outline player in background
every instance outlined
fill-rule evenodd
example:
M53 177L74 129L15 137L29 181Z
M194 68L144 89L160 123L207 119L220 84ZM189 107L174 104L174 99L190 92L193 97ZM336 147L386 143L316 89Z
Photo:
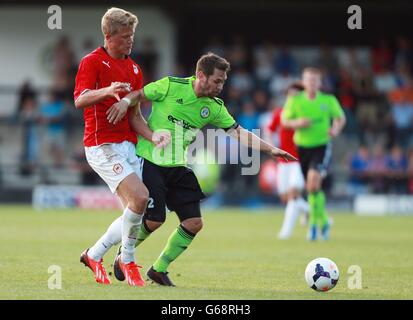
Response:
M300 212L307 214L309 210L308 204L301 195L305 185L303 174L300 165L299 161L291 161L287 162L280 158L277 167L277 190L281 200L286 205L283 225L277 237L281 240L289 239L292 235L295 224ZM281 150L287 151L298 159L298 153L293 140L294 130L284 128L281 124L281 120L282 108L276 108L273 112L272 117L268 126L266 134L268 138L277 131ZM287 87L287 97L293 97L305 89L300 82L295 82Z
M327 167L331 159L331 145L330 140L338 136L344 126L346 121L344 113L338 101L333 95L324 93L320 91L322 78L321 71L316 68L304 68L302 75L302 83L304 87L304 91L292 97L288 98L282 114L282 125L288 128L295 130L294 137L294 141L297 147L301 166L303 173L306 178L306 189L308 196L308 202L310 206L310 227L308 239L313 241L318 239L318 225L321 229L322 240L327 240L329 237L330 225L327 213L325 209L325 195L322 189L322 180L326 175L327 171Z
M168 276L168 266L186 250L203 226L200 208L200 201L204 196L196 177L191 169L186 166L186 155L188 146L192 143L198 131L206 125L210 124L222 129L245 145L267 153L273 157L282 157L287 160L297 160L288 153L272 146L252 133L240 127L229 113L222 100L217 97L220 93L226 80L230 65L226 60L212 53L208 53L198 60L196 68L196 76L186 78L166 77L158 81L150 83L140 90L132 92L126 96L134 103L145 100L152 101L152 111L148 120L151 130L168 130L172 136L171 145L165 150L165 154L159 155L151 143L145 138L139 139L137 147L137 153L143 161L143 180L149 191L149 203L138 236L137 246L163 224L166 218L165 206L176 213L180 220L180 225L170 236L164 249L147 273L148 278L161 285L170 286L174 285ZM125 101L120 101L112 106L108 111L109 122L116 124L124 116L129 104ZM118 262L120 256L116 257L114 267L115 276L119 280L123 280L124 276Z
M122 255L120 261L120 265L130 285L135 286L143 286L144 282L140 275L138 267L135 262L135 244L137 235L148 200L148 191L142 182L140 176L140 162L135 154L135 145L137 141L137 132L132 131L129 121L134 121L136 131L150 142L162 147L168 143L168 135L153 134L146 122L141 115L139 106L127 110L127 116L114 125L107 120L106 111L126 94L133 90L139 90L143 85L143 79L140 67L127 56L131 53L135 29L139 19L130 12L117 8L111 8L103 16L101 25L104 38L104 46L96 49L81 60L76 78L74 97L76 108L83 109L85 125L84 136L85 155L89 164L93 169L107 184L112 192L117 194L124 208L123 215L116 220L122 224L122 231L117 238L113 238L110 232L105 233L90 249L86 249L81 255L80 261L91 269L98 283L111 284L102 263L104 255L114 243L122 242ZM130 101L124 97L122 101Z

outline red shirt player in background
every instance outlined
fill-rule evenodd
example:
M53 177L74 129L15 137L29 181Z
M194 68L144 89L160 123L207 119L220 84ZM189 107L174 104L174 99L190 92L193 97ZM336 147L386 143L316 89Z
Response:
M131 51L136 27L138 23L137 17L131 13L119 8L110 8L102 18L102 30L104 37L104 46L96 49L81 60L76 78L74 97L76 108L83 109L85 122L84 139L85 152L88 163L93 169L107 184L113 193L117 194L124 208L123 215L114 221L103 236L98 240L94 246L84 251L81 256L81 261L94 272L95 278L98 283L111 284L102 262L103 255L114 245L122 241L122 253L120 265L130 286L143 286L144 282L135 263L134 255L136 238L148 200L148 191L141 179L141 165L135 154L135 148L138 133L151 141L159 147L163 147L169 143L170 138L167 133L155 134L150 130L141 114L139 104L128 110L128 116L115 125L110 123L107 118L106 112L113 104L121 99L129 100L123 96L133 90L139 90L143 85L143 76L140 68L129 56ZM135 116L139 123L139 132L133 132L128 120ZM121 239L116 230L122 229Z
M286 204L284 220L282 227L278 235L279 239L287 239L291 237L295 223L300 212L308 213L309 208L307 202L301 197L301 193L305 186L305 181L300 166L299 161L291 161L287 162L280 158L277 167L277 188L281 201ZM275 133L278 129L280 148L286 151L298 159L298 153L295 145L293 141L294 130L288 129L281 126L281 120L282 108L276 108L273 113L272 118L267 128L267 135ZM304 89L300 82L293 82L287 89L287 97L295 95Z

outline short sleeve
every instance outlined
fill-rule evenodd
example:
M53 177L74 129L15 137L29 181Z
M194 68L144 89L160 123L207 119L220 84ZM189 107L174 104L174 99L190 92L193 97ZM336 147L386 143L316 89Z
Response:
M281 118L287 120L293 119L296 118L295 108L294 107L295 97L288 97L284 107L283 110Z
M85 57L80 62L75 82L74 99L76 101L80 95L89 90L96 89L96 85L98 76L98 70L96 66L95 61L90 57Z
M330 107L330 114L333 119L342 117L344 114L344 113L338 101L335 96L331 96L329 105Z
M229 113L226 107L222 104L217 114L213 120L211 120L210 124L223 129L229 129L235 125L236 125L236 121L234 119Z
M152 82L146 85L143 90L146 98L151 101L160 101L164 100L169 90L170 83L169 81L169 77L165 77L157 81L153 82Z
M270 132L275 132L280 125L281 116L281 112L277 109L273 111L272 118L267 127Z

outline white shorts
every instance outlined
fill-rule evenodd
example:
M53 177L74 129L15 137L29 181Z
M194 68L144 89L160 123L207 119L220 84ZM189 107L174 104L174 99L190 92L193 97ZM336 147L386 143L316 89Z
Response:
M109 187L112 193L116 193L116 190L120 183L129 175L133 173L137 174L142 181L142 161L136 156L134 144L128 141L125 141L121 143L113 143L98 145L100 146L85 147L85 153L87 161L92 168L105 182Z
M292 189L303 190L305 185L304 177L303 176L299 162L294 161L289 163L279 162L277 168L277 188L278 194L284 194Z

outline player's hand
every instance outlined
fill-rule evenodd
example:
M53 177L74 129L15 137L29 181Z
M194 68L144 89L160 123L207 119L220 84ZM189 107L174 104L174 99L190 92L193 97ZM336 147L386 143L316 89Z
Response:
M123 100L120 101L114 104L108 109L106 113L108 121L113 124L115 125L124 118L128 110L128 102Z
M296 120L296 128L305 128L310 126L311 125L311 121L309 119L305 118L301 118Z
M169 131L157 131L159 132L154 132L152 136L152 141L156 146L158 148L165 148L171 141L171 135Z
M330 137L333 138L337 137L339 135L339 131L333 127L329 129L328 132Z
M270 151L270 155L274 157L278 157L283 159L287 161L297 161L299 160L287 152L281 149L275 148Z
M116 98L118 102L119 101L120 101L119 93L127 93L131 91L130 85L128 83L118 82L112 82L110 86L108 88L107 86L107 91L108 95Z

